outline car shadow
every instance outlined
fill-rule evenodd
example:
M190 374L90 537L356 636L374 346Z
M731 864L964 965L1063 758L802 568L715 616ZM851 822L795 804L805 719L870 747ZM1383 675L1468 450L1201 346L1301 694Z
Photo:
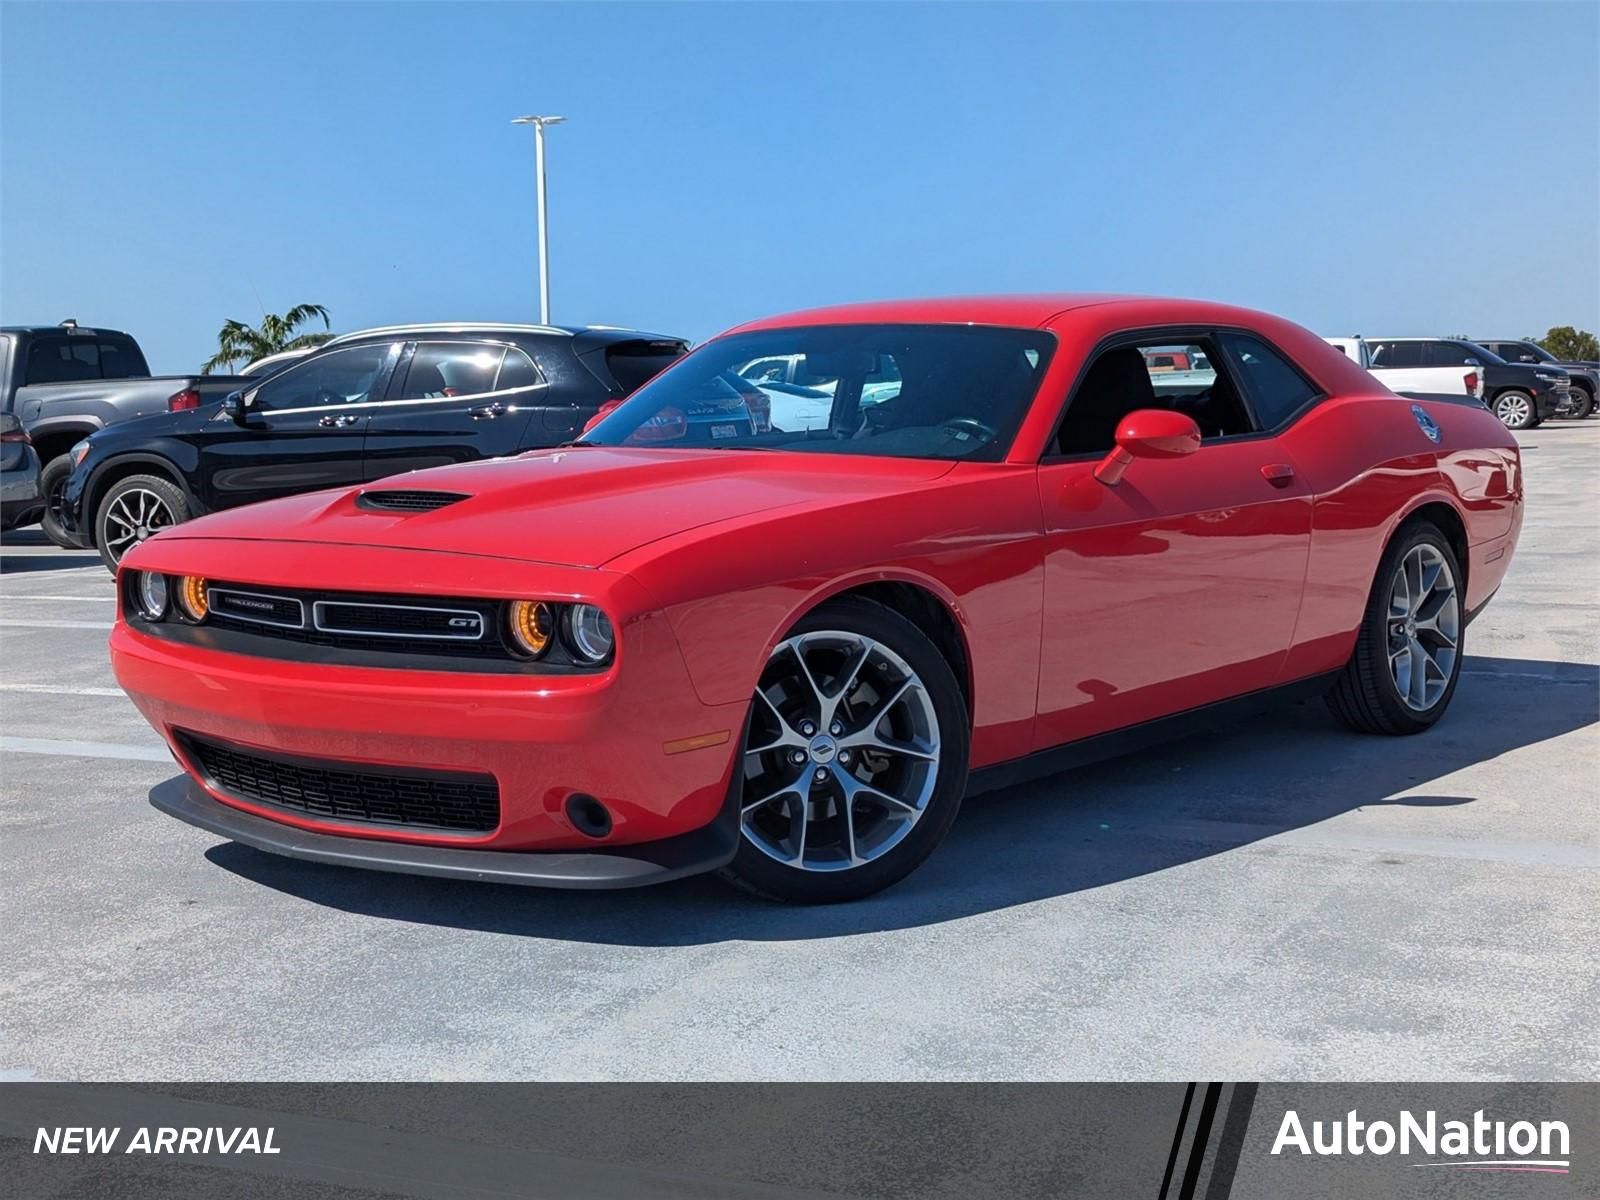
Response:
M1473 765L1600 721L1600 668L1596 665L1468 656L1451 712L1432 730L1417 737L1387 738L1356 734L1337 724L1318 699L1291 705L1236 728L1197 734L1160 748L971 799L934 857L901 884L864 901L827 907L787 907L754 900L708 876L633 891L573 892L440 880L310 864L223 842L206 852L209 861L243 878L309 902L372 917L494 933L627 946L679 946L735 940L803 940L926 926L1091 889L1167 870L1363 808L1385 805L1437 808L1473 804L1479 797L1434 792L1429 786Z
M99 564L99 555L92 550L72 551L57 547L36 527L8 531L0 537L0 574L26 573L75 568ZM12 553L21 550L32 550L36 548L46 549L48 553Z

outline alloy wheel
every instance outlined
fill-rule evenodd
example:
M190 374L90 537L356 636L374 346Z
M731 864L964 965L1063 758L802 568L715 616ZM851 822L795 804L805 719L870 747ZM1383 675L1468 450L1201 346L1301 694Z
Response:
M902 842L926 812L940 774L940 730L930 691L904 658L876 640L852 631L810 631L788 639L774 649L757 687L746 746L741 821L742 837L769 857L789 867L814 872L847 870L881 857Z
M1531 414L1529 402L1519 393L1510 393L1500 398L1496 404L1496 415L1509 428L1519 428L1526 424Z
M143 488L132 488L118 495L107 507L102 523L102 542L112 557L119 561L126 552L155 533L176 523L174 515L163 498L154 492Z
M1388 657L1390 673L1400 698L1412 711L1425 712L1440 700L1452 679L1458 652L1461 608L1453 573L1447 560L1436 547L1425 543L1414 546L1403 558L1392 580L1388 613Z

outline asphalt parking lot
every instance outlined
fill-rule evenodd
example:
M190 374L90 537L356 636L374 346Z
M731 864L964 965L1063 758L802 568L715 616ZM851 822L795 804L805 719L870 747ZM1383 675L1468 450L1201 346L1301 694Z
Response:
M57 551L34 529L10 535L0 559L0 886L8 967L0 976L0 1079L1189 1079L1593 1079L1600 1070L1600 822L1596 815L1600 691L1600 421L1550 423L1523 436L1530 503L1520 548L1505 588L1469 633L1465 674L1449 716L1428 736L1384 741L1344 732L1318 703L973 802L933 861L896 889L860 904L823 909L767 907L706 878L629 894L559 893L416 879L294 863L234 845L156 814L144 795L177 769L111 677L103 644L113 609L111 579L92 554Z

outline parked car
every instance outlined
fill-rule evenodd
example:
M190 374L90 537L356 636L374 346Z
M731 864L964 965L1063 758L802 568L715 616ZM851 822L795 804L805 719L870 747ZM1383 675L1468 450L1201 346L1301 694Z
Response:
M1448 363L1457 371L1464 365L1477 369L1483 380L1483 401L1508 428L1515 430L1533 428L1547 418L1570 415L1570 377L1560 369L1509 363L1484 347L1462 339L1442 338L1369 338L1373 365L1379 369L1442 366Z
M1527 339L1473 339L1477 343L1511 363L1539 365L1567 370L1573 389L1582 395L1574 398L1571 415L1577 418L1587 417L1595 411L1597 390L1600 386L1600 361L1561 361L1537 343Z
M451 463L509 455L570 440L607 399L619 398L684 353L683 340L619 329L477 324L395 326L344 335L265 380L251 379L223 400L120 424L86 439L71 450L74 468L61 498L62 527L71 543L97 549L110 569L129 547L154 532L201 514L266 499Z
M1417 734L1443 716L1460 681L1466 626L1500 587L1521 528L1523 485L1517 442L1475 399L1400 399L1308 330L1260 313L1192 301L1049 296L849 306L754 322L710 341L636 393L575 447L438 469L220 513L161 533L123 559L111 651L115 675L187 771L150 795L161 811L262 850L348 866L557 887L624 887L718 869L759 895L796 902L847 900L895 883L930 855L969 792L1012 783L1299 695L1326 694L1339 718L1372 734ZM808 378L832 385L836 412L820 430L720 433L707 423L666 421L744 362L803 355ZM1203 347L1216 380L1194 395L1158 397L1143 351L1178 338ZM862 405L866 378L892 363L903 384L893 399Z
M43 503L40 482L41 463L19 418L9 413L0 413L0 531L7 531L36 520Z
M1375 362L1373 345L1359 335L1352 337L1330 337L1323 339L1370 372L1395 394L1415 396L1467 394L1481 399L1484 391L1482 362L1474 356L1460 354L1454 349L1432 350L1425 354L1418 351L1386 352L1384 362Z
M87 435L121 422L193 403L218 399L240 385L236 376L151 376L144 355L134 339L122 331L84 327L67 320L56 327L17 326L0 328L0 412L13 414L22 421L44 466L41 481L46 501L37 518L47 536L59 546L74 544L61 527L59 505L71 466L66 451Z

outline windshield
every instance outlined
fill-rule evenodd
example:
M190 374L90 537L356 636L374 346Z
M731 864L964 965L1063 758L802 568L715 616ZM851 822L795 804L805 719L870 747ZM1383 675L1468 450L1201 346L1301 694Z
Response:
M961 325L894 324L791 327L736 334L707 343L643 387L585 436L584 444L691 448L772 449L936 459L1000 460L1032 402L1055 341L1044 331Z

